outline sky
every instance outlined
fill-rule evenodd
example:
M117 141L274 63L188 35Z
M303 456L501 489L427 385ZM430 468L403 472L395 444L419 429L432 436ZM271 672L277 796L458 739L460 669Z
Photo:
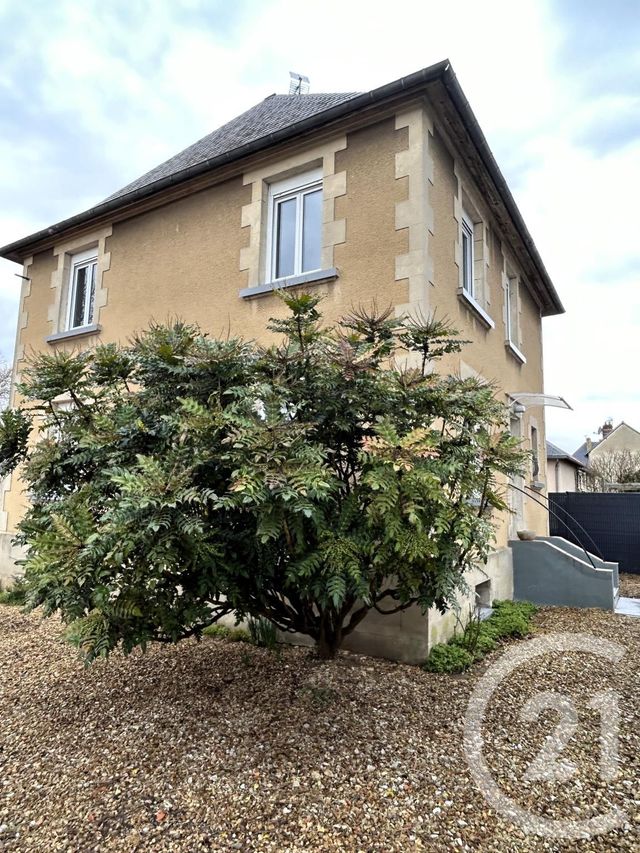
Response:
M635 0L471 0L380 3L338 0L207 0L74 0L0 1L0 246L87 208L273 92L287 92L290 69L308 75L312 91L366 91L449 57L567 310L565 315L544 319L545 391L566 397L574 411L547 409L547 437L571 453L608 418L640 427L640 241L638 237L640 183L640 7ZM12 359L20 284L17 265L0 260L0 357Z

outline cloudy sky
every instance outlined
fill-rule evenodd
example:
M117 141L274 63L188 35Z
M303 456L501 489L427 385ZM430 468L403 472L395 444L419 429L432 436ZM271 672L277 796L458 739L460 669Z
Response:
M87 208L269 94L287 91L289 69L309 75L313 91L368 90L449 57L520 207L566 307L566 315L545 320L546 392L565 395L575 411L548 410L548 437L571 452L608 417L640 427L640 238L640 6L633 0L457 0L456 4L432 0L378 4L340 0L135 0L0 1L0 245ZM0 355L11 358L20 284L16 265L0 260Z

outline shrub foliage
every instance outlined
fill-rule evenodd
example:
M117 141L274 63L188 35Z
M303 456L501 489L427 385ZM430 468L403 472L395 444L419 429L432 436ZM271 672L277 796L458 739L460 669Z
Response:
M22 409L5 414L0 423L0 465L5 472L19 465L32 502L19 530L28 550L26 569L30 604L62 615L89 660L121 645L127 651L155 640L173 642L200 633L225 613L268 620L276 629L310 635L322 656L331 656L371 609L393 614L414 605L446 609L463 583L464 571L486 558L493 536L492 512L506 509L499 484L522 465L522 454L504 426L505 410L489 384L435 372L434 362L464 346L447 322L436 318L396 319L388 312L357 310L333 327L322 327L317 298L306 293L285 297L288 315L267 325L281 343L266 347L232 338L214 340L189 324L153 325L124 347L108 344L81 354L36 355L22 379ZM27 442L29 431L37 430L37 441Z
M531 634L531 620L538 607L528 602L503 600L493 602L493 612L484 622L472 617L462 633L454 637L447 643L438 644L433 647L424 665L427 671L442 673L455 673L464 671L475 661L480 660L496 648L499 642L511 638L525 638Z

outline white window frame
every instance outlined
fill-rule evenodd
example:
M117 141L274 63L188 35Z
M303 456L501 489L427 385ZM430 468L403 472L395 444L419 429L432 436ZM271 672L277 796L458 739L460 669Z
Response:
M513 272L511 265L506 265L504 275L504 317L506 329L505 345L520 365L526 364L527 360L521 349L519 313L520 309L520 289L522 280L518 274Z
M520 345L518 330L518 289L519 285L518 276L507 274L505 301L506 315L507 337L508 342L519 348ZM513 300L516 306L512 305Z
M70 261L70 268L68 290L68 300L66 322L66 330L70 331L83 328L90 325L93 321L93 317L90 313L91 301L89 298L86 299L83 318L83 322L79 325L72 325L76 296L77 278L79 270L85 268L94 268L93 278L94 282L94 287L97 288L97 272L98 246L86 251L72 255ZM95 313L95 289L94 291L93 309Z
M305 195L322 189L322 169L318 168L313 170L269 185L266 271L268 282L282 281L289 278L321 270L321 264L313 270L302 270L303 216L303 200ZM278 210L281 203L293 198L297 198L294 255L294 271L288 276L276 277L277 251L276 244L277 232Z
M475 300L475 253L474 249L475 227L473 220L464 209L462 213L461 230L461 242L462 264L461 272L462 290ZM464 237L467 237L468 250L465 253L465 244Z

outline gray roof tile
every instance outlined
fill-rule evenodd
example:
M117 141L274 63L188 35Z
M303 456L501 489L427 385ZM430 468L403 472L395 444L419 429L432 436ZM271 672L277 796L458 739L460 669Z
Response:
M563 450L556 445L546 440L546 455L548 459L552 459L565 460L578 466L583 467L584 463L577 457L577 453L572 455Z
M193 144L108 197L105 201L109 201L125 196L129 193L150 185L157 181L179 173L188 168L234 150L310 117L356 97L360 93L326 93L299 95L272 95Z
M581 461L584 465L588 465L588 458L587 445L584 441L574 452L574 457ZM596 445L599 442L593 442L592 447Z

